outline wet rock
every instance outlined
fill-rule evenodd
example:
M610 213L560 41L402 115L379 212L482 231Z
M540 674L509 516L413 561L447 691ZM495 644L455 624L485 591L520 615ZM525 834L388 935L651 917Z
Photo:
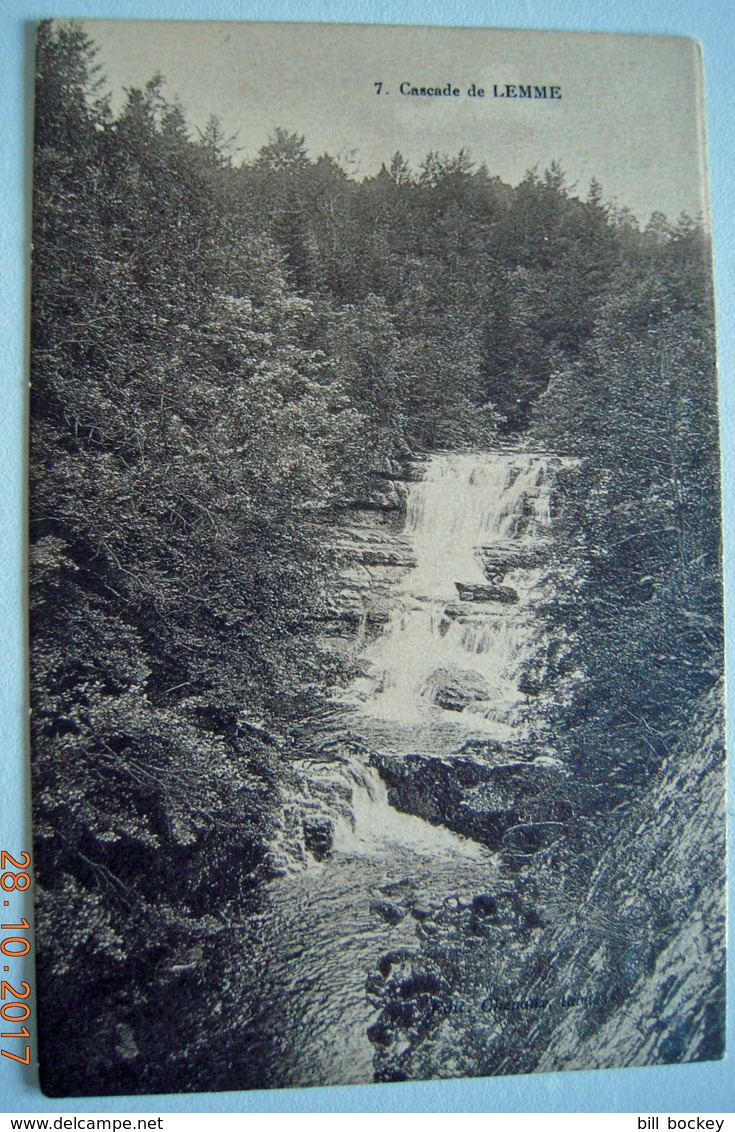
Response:
M331 819L324 817L309 817L304 819L303 826L304 842L307 849L317 860L321 860L330 854L333 846L334 828Z
M403 895L412 893L416 886L416 881L411 878L404 878L398 881L392 881L380 886L378 890L383 894L388 896L393 895Z
M511 891L504 891L494 894L479 894L473 899L471 907L471 926L481 922L498 927L513 927L532 926L526 922L532 911L526 909L518 893Z
M390 901L375 899L370 902L370 911L379 915L388 923L393 926L402 921L406 914L406 911Z
M374 998L383 994L385 986L385 980L379 972L374 972L366 979L366 989L369 997Z
M368 1038L372 1044L386 1048L390 1046L393 1040L393 1032L386 1019L381 1017L378 1021L369 1026L367 1030L367 1034Z
M486 699L490 691L485 680L475 672L455 667L442 667L431 673L424 683L421 693L428 694L429 699L443 709L460 712L464 710L470 703Z
M396 967L410 969L410 964L413 954L411 950L407 948L401 948L388 952L380 958L378 965L378 969L381 975L386 979L393 974Z
M503 764L508 762L511 755L515 761L525 756L525 746L505 744L495 739L470 739L463 744L459 751L460 755L465 755L476 761L488 764Z
M405 469L404 464L384 453L375 455L373 465L371 469L371 475L387 478L403 478L405 474Z
M450 1011L452 995L449 983L431 959L418 962L415 954L402 950L382 957L379 966L384 975L371 975L366 983L371 1003L379 1010L378 1017L367 1032L370 1041L381 1051L390 1050L390 1057L394 1058L415 1048Z
M404 1001L397 997L389 997L386 1001L383 1010L386 1020L393 1030L404 1030L409 1028L413 1025L415 1014L415 1008L413 1003L409 1001Z
M565 638L553 636L547 639L524 663L524 670L519 681L519 689L523 694L535 696L542 694L551 681L568 676L568 663L570 651L570 642Z
M488 894L480 894L473 899L472 904L472 909L475 914L483 916L496 916L498 909L497 899L493 896Z
M372 490L368 498L355 499L348 502L347 507L353 510L379 513L404 511L407 494L405 483L395 480L389 480L385 486L385 490Z
M537 568L542 565L548 556L548 549L540 539L540 544L529 547L523 547L510 542L479 547L479 555L483 565L483 570L488 581L494 584L501 582L504 576L512 570Z
M436 995L440 993L445 993L449 990L446 982L435 972L418 970L413 972L400 983L398 990L401 998L406 999L412 998L426 994Z
M557 765L548 766L514 759L493 765L478 761L468 754L442 757L413 754L399 758L376 752L370 759L387 785L389 803L399 810L419 816L433 824L443 826L480 842L494 849L506 848L531 853L547 843L550 836L559 834L559 823L570 817L565 811L564 791L560 788L565 771ZM526 834L520 832L504 841L509 832L518 827L528 827ZM534 824L546 831L537 837L531 834Z
M370 624L386 624L391 617L387 611L376 609L365 611L361 609L332 609L311 619L316 621L342 623L354 628L364 621Z
M528 673L523 673L520 678L518 685L519 691L525 695L530 696L538 696L544 691L544 685L542 680L536 679Z
M534 930L543 928L546 926L546 922L539 912L535 909L531 908L524 912L524 921L525 927L533 931Z
M511 587L500 585L469 585L459 582L454 582L458 592L459 600L467 602L499 602L505 604L516 604L519 599L517 591Z

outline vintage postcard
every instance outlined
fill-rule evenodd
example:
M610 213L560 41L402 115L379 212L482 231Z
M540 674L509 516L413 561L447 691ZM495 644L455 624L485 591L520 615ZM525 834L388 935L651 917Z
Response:
M690 39L355 25L47 21L38 27L33 226L30 546L32 723L39 1047L43 1090L54 1096L318 1086L715 1060L724 1054L724 807L719 452L702 77L698 46Z

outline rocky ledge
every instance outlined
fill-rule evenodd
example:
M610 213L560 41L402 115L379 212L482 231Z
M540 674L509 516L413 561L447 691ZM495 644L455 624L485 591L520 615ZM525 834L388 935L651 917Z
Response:
M502 604L516 604L519 599L517 591L511 587L503 585L466 584L458 581L455 585L461 602L498 602Z
M484 751L484 760L471 752L442 757L414 754L399 757L375 752L370 759L387 785L389 803L400 811L413 814L435 825L441 825L494 849L506 851L509 861L523 859L557 839L564 825L572 820L560 784L565 772L561 764L545 756L522 760L497 747L494 752Z

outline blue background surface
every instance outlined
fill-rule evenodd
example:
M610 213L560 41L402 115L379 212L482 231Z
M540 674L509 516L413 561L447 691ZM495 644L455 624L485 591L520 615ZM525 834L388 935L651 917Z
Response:
M0 0L0 167L4 173L0 197L0 394L0 848L13 853L30 846L25 639L25 455L30 225L32 78L34 21L44 17L301 20L531 28L688 35L700 38L704 51L717 295L724 491L726 578L729 637L729 703L733 705L733 565L735 537L735 447L732 438L735 421L735 255L732 237L735 230L735 128L733 82L735 71L735 6L731 0L489 0L483 3L454 0L207 0L57 0L52 6L35 0ZM21 1112L214 1111L511 1111L732 1112L735 1107L735 1076L730 1057L719 1063L521 1077L320 1089L57 1101L42 1097L34 1071L0 1058L0 1110ZM730 969L728 1047L733 1052L733 976ZM69 1002L69 1025L74 1026L74 1003Z

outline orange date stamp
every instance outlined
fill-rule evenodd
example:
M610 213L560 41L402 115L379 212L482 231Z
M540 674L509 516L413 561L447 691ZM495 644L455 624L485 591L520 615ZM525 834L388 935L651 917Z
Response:
M0 923L0 930L3 934L0 943L2 973L10 977L0 979L0 1017L6 1026L20 1028L3 1030L0 1035L3 1042L30 1039L30 1032L25 1024L31 1016L31 1009L26 1001L32 992L29 983L20 980L19 989L14 985L17 981L12 972L12 960L21 959L30 952L29 921L21 916L19 923ZM27 852L20 853L20 860L16 860L10 853L3 850L0 854L0 888L2 892L2 909L10 920L12 916L13 894L23 893L29 890L32 882L30 873L31 857ZM30 1064L31 1044L26 1044L22 1054L11 1049L0 1049L2 1056L26 1065ZM6 932L15 933L6 936Z

